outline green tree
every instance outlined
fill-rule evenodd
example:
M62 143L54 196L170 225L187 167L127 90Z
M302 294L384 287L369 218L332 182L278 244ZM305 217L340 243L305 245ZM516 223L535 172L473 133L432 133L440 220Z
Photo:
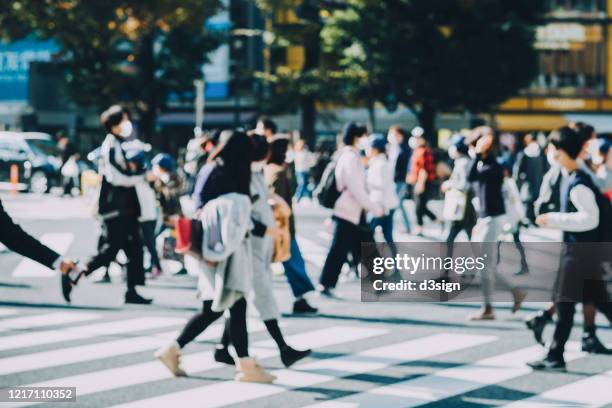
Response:
M304 50L304 61L301 69L295 70L280 69L273 71L272 67L260 76L264 82L264 90L270 85L274 85L274 93L264 91L264 100L267 110L274 112L284 112L297 109L301 110L302 124L301 129L303 138L312 143L315 137L315 127L317 119L317 112L316 105L317 101L328 100L333 94L333 75L331 71L333 67L329 62L322 58L320 32L324 24L319 17L321 7L325 7L330 1L290 0L257 0L257 4L267 18L267 31L264 40L270 49L282 49L291 45L302 46ZM300 19L297 23L274 24L274 17L289 10L295 12Z
M77 103L100 108L117 101L129 103L139 114L141 133L144 138L150 140L153 135L156 118L171 93L179 98L188 96L193 88L193 80L202 76L201 68L207 53L217 48L219 44L219 36L203 27L205 20L218 12L221 5L219 0L110 0L100 1L78 0L16 0L3 2L0 6L0 32L4 39L14 40L29 35L56 40L62 49L57 59L65 64L74 98Z
M537 55L533 47L534 27L543 10L543 1L535 0L347 0L347 9L334 11L322 31L324 50L337 56L341 66L348 70L354 78L354 72L362 72L360 82L354 84L354 91L366 98L370 107L373 101L379 101L388 106L400 102L413 111L430 141L435 142L435 119L438 112L452 110L486 112L513 95L531 82L537 73Z

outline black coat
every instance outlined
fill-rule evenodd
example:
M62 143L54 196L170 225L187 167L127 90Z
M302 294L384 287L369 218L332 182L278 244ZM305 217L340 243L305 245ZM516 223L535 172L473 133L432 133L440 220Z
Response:
M36 239L25 232L21 227L14 223L10 216L4 209L0 200L0 242L6 246L10 250L50 268L52 268L54 263L60 256L59 254L42 244Z

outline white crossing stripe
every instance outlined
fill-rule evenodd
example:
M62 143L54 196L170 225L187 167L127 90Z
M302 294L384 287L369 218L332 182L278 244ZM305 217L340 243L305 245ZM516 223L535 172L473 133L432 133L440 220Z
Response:
M418 360L495 341L497 337L492 336L453 334L445 333L380 347L349 355L323 360L301 365L291 370L277 370L272 373L278 377L274 384L262 384L228 381L133 402L116 406L123 408L148 408L178 406L182 408L193 407L201 408L219 407L282 393L292 388L311 386L355 374L369 372L409 361Z
M46 267L30 259L23 259L13 271L13 277L51 277L56 276L57 272ZM70 247L74 238L74 233L47 233L42 235L40 241L44 244L60 254L65 254Z
M185 322L183 318L157 317L145 317L80 326L71 327L53 330L39 331L31 332L9 336L0 337L0 351L5 350L29 347L81 339L90 338L98 336L109 336L177 325Z
M3 308L1 309L0 310L0 316L6 316L13 315L18 313L18 311L17 309L7 308Z
M70 311L72 312L57 312L38 315L20 317L0 320L0 332L15 330L20 330L71 323L80 322L97 319L102 316L98 314L76 312Z
M163 338L152 336L132 338L73 347L56 350L17 356L0 359L0 375L6 375L26 371L43 369L58 366L77 363L141 352L154 349L168 341Z
M320 267L324 264L327 253L327 248L307 238L302 235L298 235L297 240L300 247L301 252L304 259L312 264Z
M442 370L432 374L372 389L368 391L313 405L307 408L364 408L368 407L375 408L383 406L387 408L407 408L435 402L472 391L486 386L498 383L529 374L533 370L525 364L542 356L542 348L538 346L532 346L478 361L470 364ZM583 357L586 353L579 351L579 343L572 342L567 344L566 360L570 361Z
M113 357L155 349L167 342L169 338L176 338L177 331L170 331L149 336L144 336L105 342L101 342L89 345L78 346L50 351L22 355L0 359L0 375L5 375L20 372L40 369ZM223 331L223 325L215 325L216 330L211 330L202 334L198 339L218 339Z
M169 370L158 361L143 363L51 380L28 385L32 387L56 387L69 385L77 387L79 396L166 379L173 378ZM301 347L305 343L311 341L321 348L383 335L389 332L382 329L358 327L337 327L331 329L327 329L287 336L286 341L296 347ZM183 368L189 373L200 372L225 366L223 364L215 362L211 350L207 351L183 355L181 359ZM250 349L250 354L255 355L259 358L269 358L278 354L278 349L266 348L268 341L261 341L256 343ZM6 405L12 407L34 405L31 403Z
M612 403L612 392L610 389L612 385L612 370L556 388L526 399L520 400L504 406L510 408L530 408L563 407L569 407L592 408L604 406Z

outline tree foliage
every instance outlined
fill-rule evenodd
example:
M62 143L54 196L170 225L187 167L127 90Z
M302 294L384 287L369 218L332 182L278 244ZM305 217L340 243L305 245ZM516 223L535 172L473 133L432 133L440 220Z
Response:
M219 11L220 4L218 0L109 0L101 1L79 0L16 0L0 2L0 34L4 39L15 40L34 33L37 37L54 39L62 48L58 59L65 63L75 101L81 104L101 107L117 101L129 102L140 114L142 132L148 137L152 136L156 116L172 92L179 96L192 89L193 80L202 76L201 66L206 60L206 54L218 47L219 37L204 28L205 20Z
M537 57L532 45L534 26L542 10L544 1L524 0L347 0L347 9L334 11L321 32L325 51L336 55L341 66L360 80L351 88L358 95L390 105L395 101L403 103L415 112L429 136L433 137L435 114L440 111L451 110L487 111L515 94L530 83L537 73ZM363 74L355 76L355 71Z

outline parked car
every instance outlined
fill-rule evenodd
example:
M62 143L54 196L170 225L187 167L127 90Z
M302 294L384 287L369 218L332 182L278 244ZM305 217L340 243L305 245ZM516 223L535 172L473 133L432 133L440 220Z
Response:
M11 166L18 165L19 182L25 184L28 191L35 193L46 193L54 186L60 185L61 179L61 162L57 156L57 148L55 142L51 136L45 133L31 132L10 132L2 131L0 135L0 182L10 182Z

